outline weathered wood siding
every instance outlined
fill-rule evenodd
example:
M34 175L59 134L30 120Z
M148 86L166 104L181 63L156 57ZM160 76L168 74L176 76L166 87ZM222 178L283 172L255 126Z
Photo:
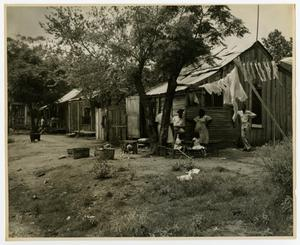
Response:
M77 100L69 101L68 104L68 109L66 121L67 121L68 129L69 132L80 131L95 131L95 111L90 105L89 101L85 99ZM84 112L85 107L90 109L90 119L89 123L85 123L83 120Z
M140 136L140 103L139 96L133 96L126 98L126 104L127 124L127 135L129 139L139 138Z
M233 112L231 106L224 106L222 107L215 107L205 108L206 114L210 116L213 119L208 128L210 140L211 143L216 143L221 144L225 146L233 146L237 144L240 135L240 131L237 125L233 126L232 119ZM199 106L191 106L186 108L186 139L191 140L194 136L198 136L194 131L195 126L195 122L193 120L198 114L199 110Z
M292 131L292 81L292 77L289 73L281 71L278 80L272 79L264 82L254 81L250 81L261 89L261 97L283 130L289 135ZM186 95L192 91L185 90L175 96L173 104L173 111L172 115L176 114L177 108L186 108L187 121L193 118L200 107L204 108L214 119L209 130L212 141L222 141L230 144L237 141L240 134L238 125L234 128L231 122L231 118L233 111L232 106L214 107L208 107L204 104L194 107L189 107L185 102ZM282 137L270 116L260 103L261 107L261 123L256 125L252 124L250 139L251 144L256 145L260 145L275 139L281 139ZM242 63L249 62L271 62L272 58L269 53L265 50L261 44L257 42L250 48L239 55L240 59ZM221 68L214 74L198 83L199 85L216 81L225 76L234 68L234 62L232 61ZM248 82L244 80L243 74L240 74L240 81L248 97L246 101L247 108L252 110L253 101L257 99ZM154 108L156 114L160 111L163 105L165 94L152 96ZM187 122L187 138L193 136L193 127L192 123Z
M126 109L124 103L123 105L113 106L108 107L107 114L107 122L108 138L111 143L116 144L120 143L121 140L126 140L127 136L127 122Z
M287 70L282 67L278 66L279 68L279 79L280 83L277 83L276 94L280 95L280 100L276 100L276 117L282 127L283 131L288 135L292 135L293 131L293 106L292 102L294 94L292 86L292 71ZM279 135L279 132L277 131L276 135Z

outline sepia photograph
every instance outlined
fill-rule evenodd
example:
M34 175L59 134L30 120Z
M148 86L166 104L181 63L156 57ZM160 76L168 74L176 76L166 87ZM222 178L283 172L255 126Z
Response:
M19 240L33 238L212 238L295 238L295 95L295 4L221 4L127 4L104 5L98 4L56 4L30 5L4 4L5 33L4 37L6 116L5 132L6 136L6 240Z

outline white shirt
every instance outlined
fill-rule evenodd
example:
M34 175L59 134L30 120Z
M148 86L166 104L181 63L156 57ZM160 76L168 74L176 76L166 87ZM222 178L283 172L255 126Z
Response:
M173 123L174 127L184 127L185 126L184 119L179 117L179 115L177 115L173 117Z

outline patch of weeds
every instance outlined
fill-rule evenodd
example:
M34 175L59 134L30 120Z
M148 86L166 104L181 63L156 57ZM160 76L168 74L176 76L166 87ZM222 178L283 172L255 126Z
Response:
M194 163L191 161L186 161L183 166L184 166L184 168L188 171L193 169L194 167Z
M237 197L242 196L246 196L250 193L249 192L244 185L240 185L236 184L238 185L233 185L233 186L229 188L229 190L233 195L233 196Z
M216 197L218 201L229 201L233 199L233 194L232 192L225 189L226 190L221 191L217 191L216 193Z
M84 232L85 232L97 226L99 222L98 221L95 216L89 215L84 215L80 218L78 218L74 221L74 225L72 225L72 231L70 235L67 236L76 236L74 237L80 236L84 236Z
M131 237L129 236L138 237L142 237L149 236L151 232L149 226L150 222L147 214L146 211L139 211L135 209L133 210L129 210L126 215L119 217L114 222L109 225L111 225L110 229L113 235L113 236L122 237Z
M184 167L182 163L178 162L176 162L172 167L172 171L181 171L183 168Z
M129 180L132 181L133 181L136 176L136 170L132 169L130 169L129 174Z
M109 198L113 197L113 193L109 191L108 191L105 196Z
M166 226L168 227L158 227L152 232L150 232L149 236L152 237L169 237L179 235L181 234L181 229L178 224L172 224L168 225Z
M116 170L119 172L124 172L129 170L129 169L124 167L120 167Z
M112 177L112 173L111 166L109 166L105 160L99 160L99 161L95 163L92 169L92 173L93 173L95 179L101 179L110 178Z
M275 235L281 235L292 234L293 218L293 147L291 138L286 138L274 146L265 146L260 148L258 152L261 159L263 160L265 169L267 170L268 176L265 177L265 185L272 186L271 193L269 193L268 211L268 215L270 219L270 226L272 230Z
M31 211L33 214L33 215L38 216L41 214L41 208L39 204L37 203L35 203L32 208Z
M260 155L264 162L265 169L269 172L271 180L275 186L279 187L284 199L286 195L292 196L293 172L293 158L292 143L291 139L287 138L280 142L273 147L265 147L261 149Z
M81 224L80 222L81 230L88 230L98 225L98 221L96 220L95 216L89 215L84 215L82 219L82 220Z
M84 207L88 207L92 205L94 200L95 200L91 195L87 195L83 197L82 203Z
M219 166L212 168L212 171L217 172L229 172L230 170L226 168Z
M188 232L193 236L198 236L203 234L203 232L212 227L217 225L218 223L214 218L214 217L211 212L206 212L205 214L197 215L195 215L192 219L191 226Z

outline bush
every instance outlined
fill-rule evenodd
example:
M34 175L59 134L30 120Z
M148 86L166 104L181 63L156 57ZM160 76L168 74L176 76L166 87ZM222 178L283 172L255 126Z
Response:
M272 183L279 188L279 192L282 194L281 196L284 200L286 196L292 196L293 188L292 189L293 179L293 163L292 165L293 160L292 143L291 139L287 138L282 141L273 147L267 147L267 149L263 151L264 155L262 156L265 164L264 164L266 169L269 173L271 178Z
M265 185L271 186L271 197L269 201L268 209L270 221L270 227L274 233L281 235L284 234L292 234L293 216L293 155L292 140L289 138L287 138L282 141L278 143L274 146L267 146L262 148L261 156L264 162L264 166L268 174L265 180Z
M172 167L172 171L181 171L183 167L183 164L179 162L176 162Z
M94 175L95 179L99 179L110 178L112 177L111 172L111 168L104 159L100 161L95 163L93 167L92 171Z

